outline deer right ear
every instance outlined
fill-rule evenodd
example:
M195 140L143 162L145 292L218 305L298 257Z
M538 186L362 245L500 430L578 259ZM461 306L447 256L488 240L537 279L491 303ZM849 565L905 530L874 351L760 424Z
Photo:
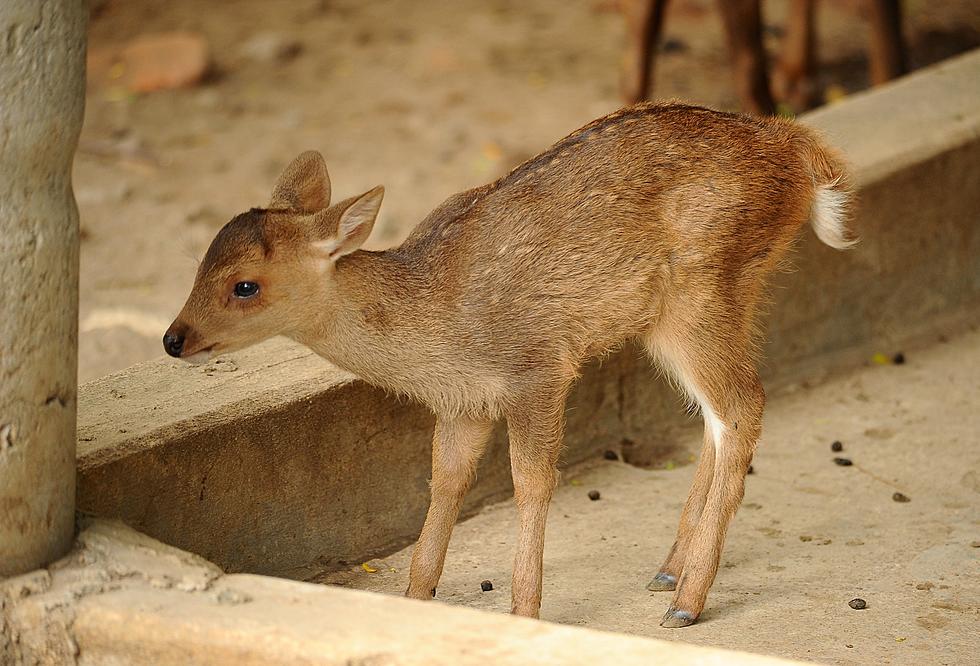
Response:
M358 249L368 238L378 215L384 194L384 186L378 186L354 199L341 214L335 231L330 238L315 242L314 246L324 260L333 261Z
M273 190L269 208L282 208L306 214L313 213L327 208L330 202L331 188L324 157L317 151L306 151L301 154L288 165L279 177Z

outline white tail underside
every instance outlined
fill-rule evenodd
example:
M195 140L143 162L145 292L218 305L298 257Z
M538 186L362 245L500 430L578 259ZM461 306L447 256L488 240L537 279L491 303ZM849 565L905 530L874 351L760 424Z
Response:
M811 223L818 238L824 243L831 247L842 250L852 248L858 240L849 238L845 224L849 195L847 191L835 189L836 182L818 186L811 213Z

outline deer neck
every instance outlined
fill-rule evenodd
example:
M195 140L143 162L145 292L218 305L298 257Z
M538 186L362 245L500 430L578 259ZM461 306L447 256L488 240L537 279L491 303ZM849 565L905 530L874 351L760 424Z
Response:
M427 367L440 345L430 272L392 251L380 252L358 251L338 260L332 278L324 287L313 310L316 314L292 337L336 365L374 384L403 393L414 393L413 384L423 380Z

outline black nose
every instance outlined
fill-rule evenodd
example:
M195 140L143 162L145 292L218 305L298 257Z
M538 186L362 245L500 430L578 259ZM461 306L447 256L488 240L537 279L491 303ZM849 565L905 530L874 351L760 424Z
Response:
M172 357L179 358L183 348L185 339L183 335L167 332L163 338L163 345L166 352Z

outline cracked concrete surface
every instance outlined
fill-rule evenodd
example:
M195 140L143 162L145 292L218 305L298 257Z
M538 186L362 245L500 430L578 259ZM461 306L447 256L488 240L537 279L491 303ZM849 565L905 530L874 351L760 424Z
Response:
M550 513L546 548L542 618L550 621L826 663L959 664L974 663L980 644L980 446L980 374L980 333L975 330L923 350L906 350L904 365L870 365L811 389L802 384L770 397L763 435L742 507L731 527L720 570L701 621L690 629L666 630L657 626L671 595L643 590L670 546L693 471L687 457L656 471L600 459L565 473ZM437 598L451 604L506 613L510 606L510 566L517 528L512 502L503 502L460 524L454 534ZM411 547L362 568L320 576L321 581L399 595L406 586ZM853 611L847 602L863 597L868 609ZM834 465L835 456L851 459L851 467ZM482 580L492 580L494 591L481 592ZM701 439L692 434L688 449L696 451ZM896 491L910 497L909 503L893 500ZM841 453L830 449L836 439L844 443ZM592 489L602 493L598 502L587 498Z
M0 664L59 664L74 663L80 651L72 628L77 618L77 606L82 600L133 585L154 589L193 592L206 591L222 573L218 567L197 556L160 543L117 522L94 521L80 533L71 552L49 568L37 570L0 582Z

